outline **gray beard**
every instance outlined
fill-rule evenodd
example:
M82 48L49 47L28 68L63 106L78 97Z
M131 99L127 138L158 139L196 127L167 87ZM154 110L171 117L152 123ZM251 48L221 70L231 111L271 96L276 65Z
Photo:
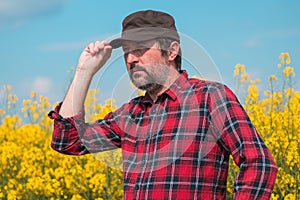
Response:
M151 94L156 93L154 92L159 91L161 90L163 86L159 84L153 83L151 84L146 84L138 87L136 86L138 89L147 91L148 92Z
M144 83L140 83L134 80L132 73L130 73L130 78L132 82L138 89L148 91L146 92L153 93L160 90L163 86L165 82L169 72L169 70L168 66L164 65L161 66L161 68L160 75L158 76L152 75L147 72L149 71L144 70L144 67L138 66L132 66L132 68L130 69L137 68L140 70L142 70L148 75L145 77L145 81L142 82Z

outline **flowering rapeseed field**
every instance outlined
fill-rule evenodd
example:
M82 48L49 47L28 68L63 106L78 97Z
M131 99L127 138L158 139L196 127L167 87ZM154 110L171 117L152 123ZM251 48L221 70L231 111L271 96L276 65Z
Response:
M47 113L55 106L50 105L47 97L39 96L33 91L30 98L23 101L22 115L18 114L17 105L18 97L12 93L11 85L3 86L5 102L0 110L0 175L0 199L54 199L123 199L123 190L121 164L121 151L103 152L98 154L81 156L81 157L61 155L50 148L52 121L47 117ZM268 79L269 88L261 95L258 89L259 80L251 80L243 64L236 64L233 75L237 81L236 93L245 92L244 106L255 126L269 148L278 166L278 173L275 187L271 199L300 199L300 116L300 92L294 89L295 72L290 65L291 60L288 53L282 53L279 57L280 62L278 66L281 76L270 75ZM109 112L117 108L112 99L106 101L105 105L97 104L96 94L98 90L90 90L86 102L87 121L93 121L104 116ZM234 179L238 169L231 159L228 181L227 193L229 198L232 196Z

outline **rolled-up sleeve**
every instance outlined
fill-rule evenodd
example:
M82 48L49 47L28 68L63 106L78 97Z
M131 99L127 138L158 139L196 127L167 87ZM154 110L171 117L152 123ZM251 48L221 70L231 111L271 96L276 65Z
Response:
M120 131L116 123L114 117L113 113L109 113L104 119L98 120L93 123L86 123L84 119L84 113L79 113L72 117L67 118L63 118L59 113L60 108L63 103L59 103L54 110L49 112L48 116L54 120L54 125L51 144L52 148L57 151L64 154L75 155L83 155L89 153L94 153L117 148L121 146Z

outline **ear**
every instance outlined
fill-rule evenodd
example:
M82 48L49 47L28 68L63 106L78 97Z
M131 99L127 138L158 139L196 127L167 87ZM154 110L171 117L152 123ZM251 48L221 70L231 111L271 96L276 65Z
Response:
M176 41L173 41L170 45L168 49L168 61L170 62L174 61L178 54L180 48L180 44Z

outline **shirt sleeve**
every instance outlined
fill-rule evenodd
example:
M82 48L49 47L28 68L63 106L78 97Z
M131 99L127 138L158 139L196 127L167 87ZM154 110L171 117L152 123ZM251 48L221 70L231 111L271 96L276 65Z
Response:
M232 156L234 161L239 167L239 172L237 175L234 186L234 199L269 199L271 195L275 182L277 172L277 168L270 152L252 124L247 114L232 91L228 87L221 85L213 89L210 96L210 105L211 121L214 127L219 130L220 136L219 140L222 145Z
M72 117L67 118L63 118L59 113L60 108L62 104L61 102L54 110L49 112L48 116L52 119L54 119L54 127L52 136L51 147L55 150L59 152L64 154L75 155L81 155L89 153L93 153L117 148L121 146L120 131L114 119L113 113L109 113L105 118L97 121L93 123L86 123L84 120L84 113L79 113Z

